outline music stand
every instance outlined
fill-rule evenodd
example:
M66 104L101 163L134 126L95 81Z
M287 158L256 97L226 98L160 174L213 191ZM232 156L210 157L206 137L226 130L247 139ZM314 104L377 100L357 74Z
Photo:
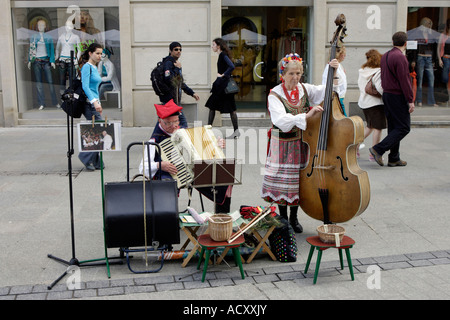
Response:
M109 264L107 256L103 258L80 261L76 258L75 245L73 202L72 165L72 155L74 154L73 141L73 118L67 112L67 127L68 149L67 153L68 165L69 189L70 216L71 234L71 242L72 256L70 260L68 261L52 255L48 253L48 258L58 261L68 266L68 267L52 284L47 287L49 291L63 278L67 275L71 266L83 267L90 266L108 265L108 278L110 278L109 269ZM71 59L69 81L69 87L72 88L72 83L74 71L73 65L74 51L71 51ZM68 95L66 102L69 108L73 108L73 89L72 92L72 96ZM102 154L101 152L102 178L103 180L103 163ZM106 262L97 263L103 260L106 260ZM122 264L122 261L118 262Z
M216 186L225 186L242 184L242 168L240 171L240 176L238 180L235 175L236 159L217 159L215 158L211 160L200 160L194 162L194 178L191 183L192 186L197 188L206 187L212 187L214 208L215 210L216 198Z

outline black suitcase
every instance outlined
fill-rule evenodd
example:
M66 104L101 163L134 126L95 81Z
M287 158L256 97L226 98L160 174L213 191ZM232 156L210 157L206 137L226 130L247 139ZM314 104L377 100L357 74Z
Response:
M130 181L129 168L129 150L134 145L143 145L143 142L134 142L127 146L127 182L113 182L105 183L105 241L108 248L126 248L142 246L166 245L179 244L180 238L177 184L175 180L145 180L145 217L144 213L144 181ZM152 143L160 151L159 146L151 142L145 142L147 149Z

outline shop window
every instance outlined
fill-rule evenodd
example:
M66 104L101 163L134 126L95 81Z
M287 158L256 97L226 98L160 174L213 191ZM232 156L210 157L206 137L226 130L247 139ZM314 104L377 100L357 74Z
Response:
M308 32L309 14L308 7L228 7L222 11L222 38L226 40L232 52L235 68L233 75L238 83L240 90L236 97L236 102L240 111L266 111L266 102L269 91L279 83L278 63L282 57L293 52L298 53L304 60L304 81L309 77L308 58L309 36Z
M27 112L42 111L58 111L61 104L61 93L68 87L71 62L71 50L74 56L74 76L78 75L78 60L82 54L92 42L100 43L104 49L104 53L98 67L98 71L103 80L99 88L100 98L103 108L120 108L120 97L121 85L119 21L117 7L97 8L84 8L73 5L68 7L36 8L12 8L13 33L15 56L19 115ZM42 112L43 117L51 113ZM61 116L65 115L61 110Z
M408 37L407 56L409 61L415 99L416 104L420 106L436 106L444 104L448 104L449 98L450 40L450 9L447 7L443 8L423 7L410 7L408 11L407 31Z

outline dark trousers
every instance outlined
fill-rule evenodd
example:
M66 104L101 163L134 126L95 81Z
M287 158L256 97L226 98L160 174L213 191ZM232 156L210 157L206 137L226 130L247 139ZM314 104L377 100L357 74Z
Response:
M387 136L379 143L372 148L379 154L382 155L389 150L388 162L395 162L400 160L400 155L399 150L400 146L400 142L410 131L411 121L408 104L404 96L385 92L383 95L384 108L387 121Z

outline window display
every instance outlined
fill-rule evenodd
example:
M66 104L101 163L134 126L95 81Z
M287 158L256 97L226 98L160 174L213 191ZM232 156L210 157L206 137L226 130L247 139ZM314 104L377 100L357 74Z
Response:
M449 73L448 62L450 55L450 42L448 39L448 29L449 20L443 18L448 16L450 12L449 8L440 8L426 7L422 8L414 7L410 7L408 15L408 38L407 55L410 66L411 75L413 79L413 88L415 95L415 101L418 106L427 106L436 107L440 105L445 104L449 101L448 86L448 77ZM444 63L447 59L447 68Z
M44 96L43 81L44 76L49 86L52 103L53 106L60 108L60 106L56 99L55 90L53 84L51 68L55 70L55 60L53 40L46 32L47 22L42 18L38 18L36 23L38 32L31 35L29 49L28 69L33 71L35 78L35 83L37 94L37 99L40 111L44 109Z
M42 114L50 116L50 111L59 111L61 100L61 95L69 84L71 51L74 52L74 76L79 76L78 67L78 60L89 45L94 42L101 44L104 50L104 58L98 69L103 81L101 100L103 108L113 107L120 108L120 45L118 11L118 7L92 8L81 8L75 5L70 5L69 7L53 8L40 7L30 8L12 8L15 54L19 113L45 110ZM104 93L109 91L117 93L117 97L108 102L109 95Z
M266 111L266 101L269 90L275 86L279 80L278 75L278 61L288 53L298 53L305 62L305 81L309 77L308 44L309 39L308 34L309 13L307 7L228 7L222 11L222 38L226 41L232 53L232 59L235 66L233 76L239 86L239 91L236 95L236 103L240 111Z

